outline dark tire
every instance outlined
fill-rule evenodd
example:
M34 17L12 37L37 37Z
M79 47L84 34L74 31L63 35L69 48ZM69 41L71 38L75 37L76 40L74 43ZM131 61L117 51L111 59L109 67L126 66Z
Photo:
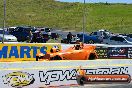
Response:
M90 54L90 55L88 59L89 60L95 60L96 58L95 54Z
M39 60L39 56L36 56L36 61L38 61Z
M88 43L89 44L94 44L94 41L93 40L89 40Z
M49 60L61 60L63 59L59 56L54 56L56 57L53 57Z
M78 76L77 81L77 83L82 86L83 86L85 81L86 81L85 77L81 77L79 78Z
M17 40L18 42L22 42L22 40Z
M37 56L36 57L36 61L39 61L39 59L43 59L44 56L39 56L41 57Z

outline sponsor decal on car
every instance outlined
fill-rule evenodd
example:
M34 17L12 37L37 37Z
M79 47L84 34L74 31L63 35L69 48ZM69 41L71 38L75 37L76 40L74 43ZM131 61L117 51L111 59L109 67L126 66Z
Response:
M2 76L4 84L7 84L8 86L15 87L20 87L27 86L33 84L35 80L33 76L33 74L30 74L26 72L22 72L18 71L19 72L13 72L8 74L4 76Z

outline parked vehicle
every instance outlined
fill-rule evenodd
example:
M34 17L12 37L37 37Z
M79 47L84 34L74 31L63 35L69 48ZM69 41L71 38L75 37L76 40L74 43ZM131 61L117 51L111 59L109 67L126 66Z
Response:
M132 34L118 34L121 35L126 36L132 38Z
M50 38L48 34L49 33L43 32L42 35L42 43L46 43Z
M115 35L110 32L106 30L102 29L97 31L96 32L92 32L90 35L96 36L102 43L104 38L105 39L106 39L113 35Z
M17 42L17 38L14 36L8 33L10 32L6 31L4 33L4 42ZM0 42L2 42L3 38L3 29L0 28Z
M16 29L18 27L8 27L7 30L8 31L10 32Z
M82 44L78 44L74 46L67 49L63 51L58 49L59 48L52 48L49 53L45 54L45 55L42 53L38 53L36 56L36 61L43 60L94 60L98 58L97 53L95 51L96 46L86 45Z
M76 43L80 42L80 38L76 37L78 36L73 36L71 42L71 44L78 44ZM68 44L68 40L67 37L63 37L65 38L62 38L61 43L65 43Z
M131 38L132 38L132 34L128 34L127 36Z
M84 43L90 44L99 43L101 42L100 39L95 36L84 33L84 34L83 33L79 33L78 35L77 33L77 37L79 37L81 42L83 42L83 36L84 36Z
M45 32L48 33L49 37L51 34L51 28L46 27L42 28L44 27L41 28L37 28L37 31L40 31L41 33Z
M32 40L29 42L34 43L38 43L39 42L38 39L41 38L40 32L38 31L32 32L33 36L32 35Z
M104 44L117 45L132 45L132 38L125 36L121 35L118 35L114 36L109 37L111 38L105 39L103 41Z
M21 41L24 42L22 41L26 41L30 38L28 38L30 35L30 31L33 32L37 29L30 27L16 27L14 30L10 31L10 34L14 35L16 38L17 36L17 38L19 42Z
M59 34L54 32L51 32L51 39L55 39L55 41L58 37L59 39Z
M48 34L46 32L44 33L43 31L43 35L41 32L37 31L36 31L32 33L33 35L31 42L31 43L35 42L36 43L45 43L50 39Z

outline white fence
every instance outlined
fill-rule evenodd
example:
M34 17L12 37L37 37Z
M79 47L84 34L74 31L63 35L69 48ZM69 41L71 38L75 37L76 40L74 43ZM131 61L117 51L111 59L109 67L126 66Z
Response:
M50 62L46 61L42 62L32 62L34 61L28 62L12 62L8 63L6 62L0 63L0 80L1 88L14 88L18 87L29 88L48 87L52 86L69 85L78 85L77 82L76 77L78 73L77 70L81 65L83 70L84 68L86 72L86 74L106 74L104 73L111 74L126 74L132 76L132 60L97 60L95 61L55 61Z

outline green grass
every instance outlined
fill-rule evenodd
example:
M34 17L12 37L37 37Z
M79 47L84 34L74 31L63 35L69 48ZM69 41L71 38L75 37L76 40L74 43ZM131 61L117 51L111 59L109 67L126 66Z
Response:
M57 2L53 0L6 0L7 4L6 11L6 24L7 28L9 26L27 25L36 26L44 26L61 29L64 30L73 30L80 31L82 30L83 18L83 6L85 6L81 3L69 3ZM97 4L87 4L85 5L86 9L85 8L86 20L86 31L89 32L95 31L99 29L107 29L113 32L122 33L132 33L132 4L108 4L101 3ZM0 0L0 25L2 28L3 24L3 0Z

